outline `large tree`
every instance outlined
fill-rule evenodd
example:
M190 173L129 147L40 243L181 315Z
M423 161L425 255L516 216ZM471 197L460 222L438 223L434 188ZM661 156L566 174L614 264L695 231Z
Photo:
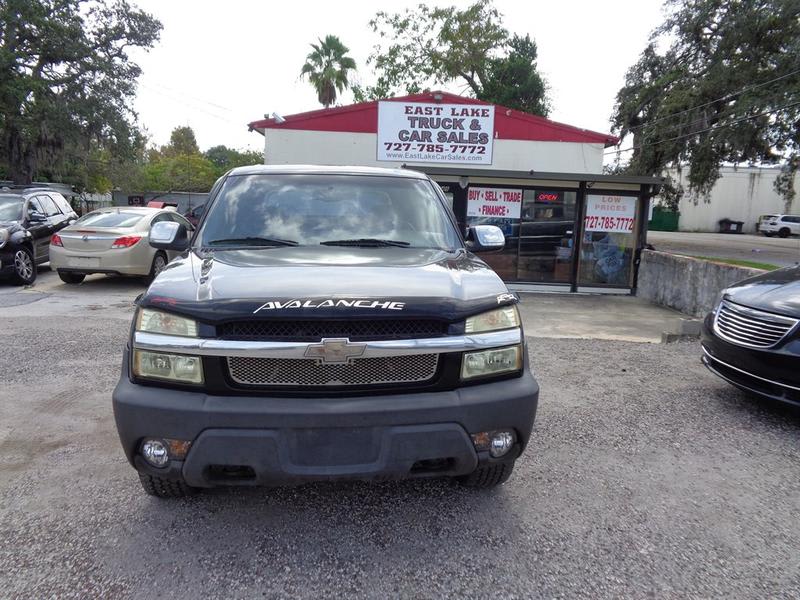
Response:
M326 108L335 103L338 94L350 87L350 76L356 68L356 63L351 57L347 56L349 50L336 35L327 35L324 39L320 39L317 44L311 43L313 51L309 53L301 70L301 78L307 78L316 91L319 102Z
M1 0L0 5L0 161L7 163L8 174L16 183L27 183L42 172L57 175L65 170L65 163L85 161L99 145L116 155L131 151L135 144L136 133L130 104L141 69L128 58L131 47L150 48L158 38L162 26L156 19L132 6L125 0Z
M220 176L230 169L241 166L245 166L259 164L263 164L264 158L262 152L258 151L232 149L223 145L219 145L208 149L202 154L216 167L217 171Z
M389 43L376 46L368 61L376 70L378 76L375 85L355 90L356 99L363 100L391 96L398 92L415 93L433 85L459 83L476 98L545 116L548 111L545 82L538 72L536 65L537 51L535 43L529 37L511 36L502 24L502 16L490 0L478 0L461 11L456 7L432 8L425 4L394 14L379 12L370 23L372 30Z
M794 194L792 185L800 154L800 3L796 0L669 0L666 4L668 15L664 24L654 31L650 43L627 73L625 84L618 93L612 121L614 131L623 138L621 157L628 173L660 175L666 168L688 166L690 190L706 195L718 178L721 164L784 164L784 176L779 179L778 187L789 203Z

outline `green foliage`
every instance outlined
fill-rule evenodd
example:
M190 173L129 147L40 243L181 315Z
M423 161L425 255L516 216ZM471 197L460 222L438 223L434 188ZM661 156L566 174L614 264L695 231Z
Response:
M658 175L669 167L689 166L689 189L707 195L718 178L721 164L785 163L787 176L776 186L784 195L792 193L790 180L798 166L800 151L800 4L795 0L669 0L666 5L670 10L666 22L653 33L651 42L627 74L625 84L618 93L612 120L614 132L627 137L624 146L634 147L626 171L635 174Z
M394 96L398 90L408 93L417 93L432 85L462 82L476 98L545 116L549 109L546 94L546 85L536 68L537 49L535 42L528 37L510 36L502 23L502 16L489 0L478 0L461 11L457 7L433 8L423 4L396 14L378 12L370 24L374 32L390 42L386 46L378 45L368 59L378 73L377 84L354 90L358 101Z
M263 153L256 151L230 149L223 145L219 145L208 149L204 152L204 156L214 165L219 176L231 169L236 167L259 164L263 164L264 160Z
M315 89L320 103L327 108L335 103L338 93L342 92L350 86L349 76L356 68L356 63L351 57L347 56L349 50L336 35L327 35L324 40L319 39L317 44L311 44L312 52L308 54L306 61L301 70L301 78L307 78Z
M199 154L199 149L193 129L188 126L178 126L171 132L170 143L166 146L162 148L162 154L169 155L190 155Z
M133 157L138 137L130 104L141 69L127 56L131 48L151 48L159 36L161 25L155 18L133 7L124 0L0 0L0 159L10 177L17 183L28 183L34 178L72 180L83 188L93 181L105 187L102 175L93 172L92 153L107 151L115 157Z
M508 42L509 53L505 57L490 59L486 80L477 97L483 100L529 113L545 116L549 113L549 104L546 83L536 69L537 51L536 43L527 35L523 38L515 34Z
M214 164L202 155L198 154L172 154L155 158L146 164L143 169L141 185L143 190L150 191L175 191L208 192L218 177L218 172Z

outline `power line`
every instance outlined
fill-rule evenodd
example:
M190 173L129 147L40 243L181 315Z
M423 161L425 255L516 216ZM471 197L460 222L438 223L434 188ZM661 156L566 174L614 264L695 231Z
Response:
M730 122L674 137L645 144L635 145L625 149L614 150L606 152L603 155L617 154L660 144L694 136L703 133L728 127L744 121L750 120L796 106L800 105L800 100L774 109L757 114L739 118Z
M681 115L713 104L733 98L751 90L756 89L787 78L800 73L800 69L796 70L773 79L757 84L751 85L717 99L667 115L648 121L645 123L630 128L629 132L647 127L655 123Z

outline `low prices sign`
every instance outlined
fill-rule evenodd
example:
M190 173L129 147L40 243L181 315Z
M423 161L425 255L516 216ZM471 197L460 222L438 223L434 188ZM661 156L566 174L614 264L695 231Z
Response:
M378 108L377 161L402 161L468 164L492 164L494 121L494 105L484 105L411 103L390 101L381 101Z
M469 187L468 194L467 217L491 217L509 219L519 219L521 214L521 206L523 193L521 189Z
M631 196L587 195L587 205L584 226L585 231L592 232L607 232L630 233L634 231L637 198Z

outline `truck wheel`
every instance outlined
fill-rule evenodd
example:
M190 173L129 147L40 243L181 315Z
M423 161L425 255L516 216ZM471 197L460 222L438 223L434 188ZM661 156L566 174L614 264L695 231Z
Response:
M65 283L70 284L80 284L85 278L85 274L78 273L64 272L59 271L58 274L59 278Z
M182 480L167 479L143 473L139 473L140 482L144 490L147 494L161 498L179 498L189 496L197 493L197 489L189 486Z
M467 487L482 489L488 489L502 484L508 480L512 473L514 465L514 461L509 461L481 466L468 475L458 478L459 482L463 485Z
M784 238L786 238L790 236L790 229L786 228L781 228L778 233L779 237Z

